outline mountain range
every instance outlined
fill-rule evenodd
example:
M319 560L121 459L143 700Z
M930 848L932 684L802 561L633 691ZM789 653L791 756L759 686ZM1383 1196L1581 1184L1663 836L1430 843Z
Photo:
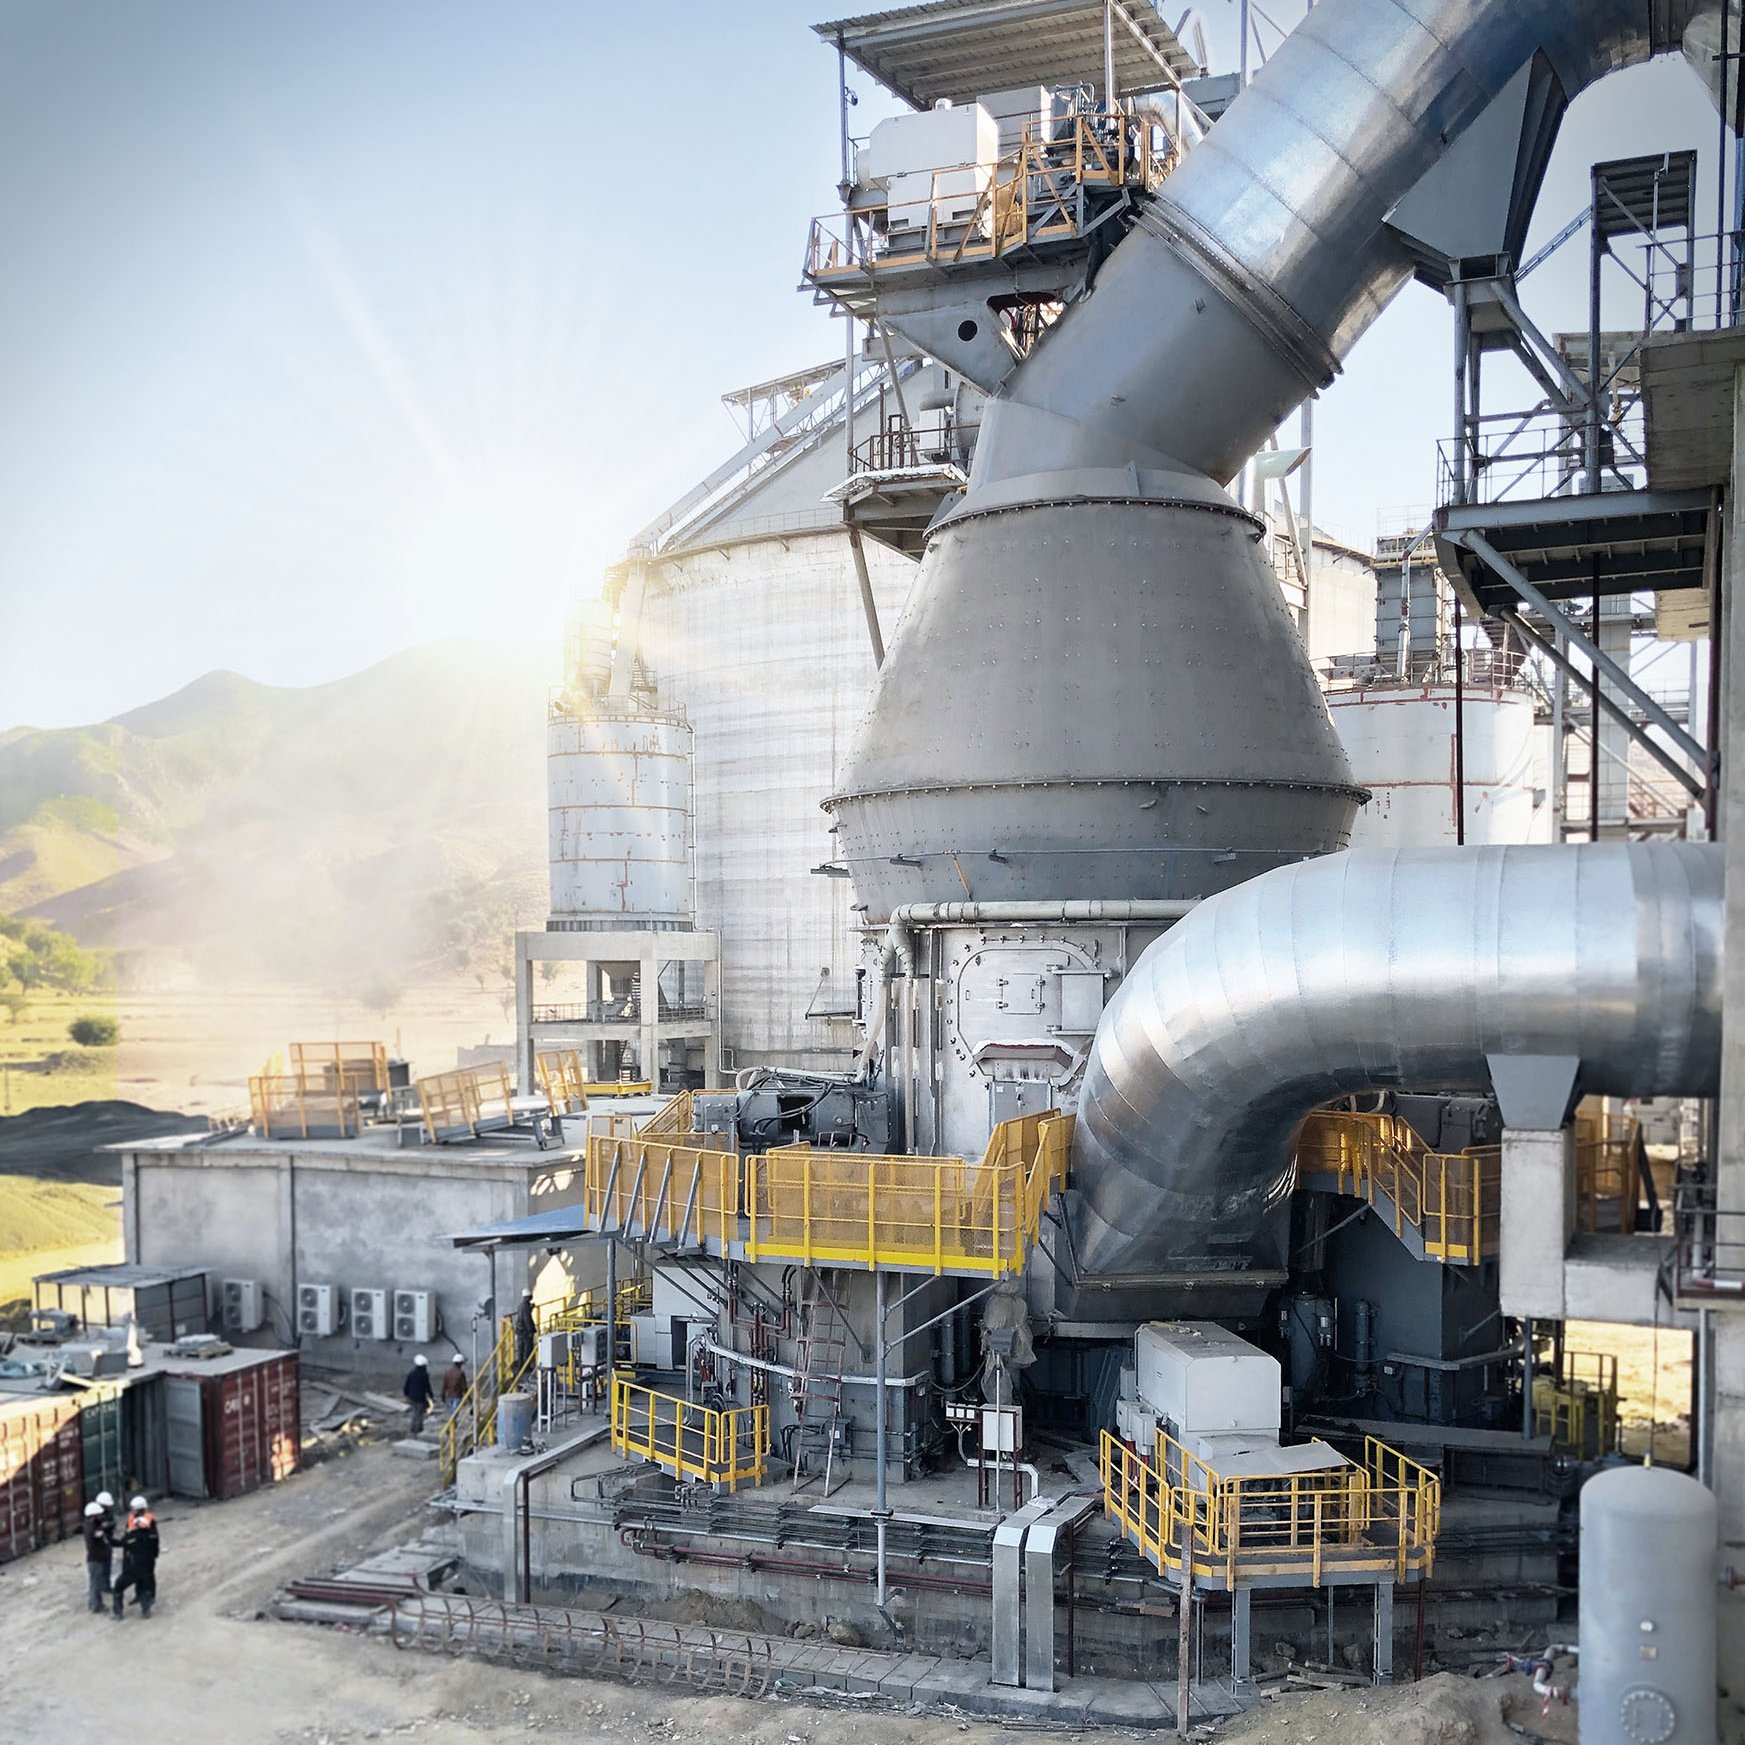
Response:
M115 951L124 986L314 984L364 999L426 980L481 973L498 980L512 925L536 925L545 911L544 740L545 669L535 658L445 642L416 648L339 681L307 688L269 687L228 671L214 671L167 697L94 726L0 731L0 910L49 921L87 944Z

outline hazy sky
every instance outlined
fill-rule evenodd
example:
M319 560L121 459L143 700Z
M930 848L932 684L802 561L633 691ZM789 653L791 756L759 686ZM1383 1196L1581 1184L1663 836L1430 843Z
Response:
M439 635L556 638L568 603L634 531L736 445L721 392L839 352L839 330L795 290L808 217L832 205L837 171L834 55L805 27L830 9L793 0L621 7L580 0L153 0L4 0L0 34L0 724L65 725L113 715L223 665L276 684L324 681ZM1317 413L1316 519L1366 542L1381 511L1432 500L1435 444L1448 425L1449 319L1440 298L1412 288L1367 339ZM1580 102L1566 125L1537 226L1548 234L1585 201L1589 160L1692 144L1713 153L1714 115L1683 66L1666 63L1622 76ZM1585 251L1575 244L1528 284L1528 302L1549 326L1579 324ZM1215 56L1233 41L1231 0L1203 6ZM868 79L856 78L858 131L892 106Z

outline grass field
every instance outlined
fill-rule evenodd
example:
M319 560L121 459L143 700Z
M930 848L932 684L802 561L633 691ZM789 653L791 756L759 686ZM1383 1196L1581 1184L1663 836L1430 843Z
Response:
M119 1049L80 1049L69 1037L68 1025L80 1016L118 1017L116 994L76 995L53 992L31 994L25 1014L7 1024L0 1013L0 1116L38 1107L115 1098Z
M123 1258L118 1189L82 1182L42 1181L24 1175L0 1174L0 1327L17 1326L30 1304L32 1278L41 1274L72 1267L106 1264Z

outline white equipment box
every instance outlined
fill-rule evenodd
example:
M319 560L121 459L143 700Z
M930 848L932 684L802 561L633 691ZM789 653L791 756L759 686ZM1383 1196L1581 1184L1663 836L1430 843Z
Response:
M1282 1372L1276 1359L1227 1330L1210 1322L1151 1322L1136 1329L1135 1354L1137 1394L1186 1446L1199 1437L1232 1431L1263 1432L1275 1443L1281 1423Z

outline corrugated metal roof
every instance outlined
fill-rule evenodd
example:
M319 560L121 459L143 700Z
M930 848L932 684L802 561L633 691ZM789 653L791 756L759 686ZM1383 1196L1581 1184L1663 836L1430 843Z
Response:
M1104 82L1106 0L928 0L921 4L814 25L815 32L832 43L840 41L850 60L914 107L925 110L941 99L963 103L983 94L1024 87L1086 84L1101 90ZM1156 91L1201 71L1152 0L1107 0L1112 5L1115 76L1118 96Z

